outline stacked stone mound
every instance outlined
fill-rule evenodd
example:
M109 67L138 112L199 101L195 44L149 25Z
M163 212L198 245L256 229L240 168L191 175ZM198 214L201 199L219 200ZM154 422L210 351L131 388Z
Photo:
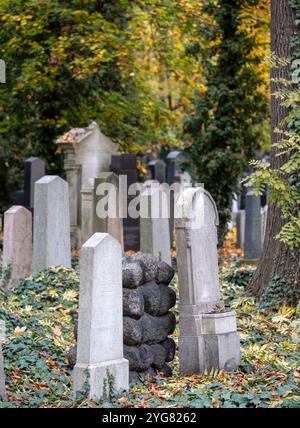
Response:
M158 261L156 257L150 254L139 253L132 255L125 255L122 260L123 282L123 323L124 357L129 360L130 376L131 381L137 380L141 375L153 377L159 372L166 376L172 376L172 371L167 363L173 361L175 354L175 342L168 336L174 332L176 324L175 315L169 311L176 304L176 293L169 285L174 275L174 269L166 263ZM76 362L76 347L70 349L67 356L69 367L73 368ZM74 330L75 339L77 340L77 324Z
M176 324L175 315L168 311L176 304L176 293L169 285L174 275L174 269L166 263L158 261L154 255L139 253L132 255L125 255L122 261L123 279L123 315L124 357L129 360L130 375L131 381L142 375L154 376L158 371L168 377L172 375L172 371L167 363L173 360L175 355L175 342L168 336L174 332Z

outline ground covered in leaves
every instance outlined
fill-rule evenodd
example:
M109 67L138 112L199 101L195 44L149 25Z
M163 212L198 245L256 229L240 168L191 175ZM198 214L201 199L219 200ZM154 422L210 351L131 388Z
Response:
M72 373L67 366L66 352L74 343L73 328L78 306L79 276L78 269L51 268L21 282L18 287L6 293L0 291L0 320L5 321L6 331L6 339L3 345L7 386L8 402L0 403L0 407L184 407L198 408L209 407L300 407L299 388L300 371L299 352L299 309L284 307L279 309L270 305L258 304L251 298L245 297L244 290L253 272L253 267L244 265L237 259L228 258L222 261L221 280L225 300L237 313L242 349L242 365L236 373L215 372L200 376L181 377L178 372L178 358L173 362L174 376L168 379L160 377L154 382L143 379L139 384L132 386L128 394L109 402L88 402L83 400L74 404L72 400ZM174 334L177 341L178 330Z

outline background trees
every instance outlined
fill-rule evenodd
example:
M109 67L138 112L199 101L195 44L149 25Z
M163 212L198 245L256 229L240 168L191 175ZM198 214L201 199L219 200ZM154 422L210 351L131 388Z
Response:
M268 110L264 83L265 69L262 65L262 56L266 54L264 34L267 23L267 6L265 2L250 0L237 1L221 0L206 2L202 9L208 16L207 22L199 26L199 32L207 41L190 46L190 53L200 55L200 61L204 63L203 70L207 90L195 97L195 113L186 122L186 128L193 142L187 147L187 152L192 162L192 171L198 182L203 183L215 199L220 215L220 238L222 239L231 215L232 193L238 191L239 179L247 168L249 161L261 144L265 143L264 125Z
M259 297L268 292L280 293L283 302L294 303L299 299L300 277L300 224L299 169L300 164L299 149L299 138L300 134L299 111L300 100L299 91L299 83L291 86L291 65L289 59L295 58L299 60L300 35L296 24L300 11L300 1L283 0L279 2L274 0L271 4L271 48L278 60L277 64L273 64L271 72L271 141L272 145L271 156L271 167L260 165L257 172L250 180L250 184L255 184L258 190L265 183L269 184L271 192L271 201L269 208L265 240L261 259L253 279L248 288L248 292L253 295Z

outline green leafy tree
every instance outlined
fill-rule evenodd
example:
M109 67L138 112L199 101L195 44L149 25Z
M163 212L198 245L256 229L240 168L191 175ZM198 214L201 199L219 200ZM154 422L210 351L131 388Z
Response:
M85 126L92 120L97 120L103 131L126 148L145 143L154 138L163 113L163 104L153 100L142 79L136 78L136 69L133 64L134 46L126 30L128 23L132 2L128 0L117 1L75 0L14 0L10 1L0 0L0 57L7 63L7 83L0 88L0 198L2 205L8 203L13 191L19 186L22 179L23 162L25 157L32 154L44 158L47 162L48 172L60 174L62 165L61 154L56 151L55 142L57 137L71 127Z
M207 89L204 94L199 94L195 99L195 112L186 122L186 130L192 141L186 151L192 165L191 171L198 182L204 183L207 190L211 193L215 200L220 214L220 241L224 237L226 226L231 214L232 193L238 190L238 182L249 161L262 141L263 128L268 110L266 97L262 87L264 83L264 76L261 72L260 68L262 60L261 52L257 50L257 39L252 31L258 26L263 29L265 23L258 20L246 25L247 13L259 13L261 1L256 0L220 0L207 2L202 9L211 20L199 26L199 33L204 40L189 47L191 54L199 56L200 60L204 62L204 73Z

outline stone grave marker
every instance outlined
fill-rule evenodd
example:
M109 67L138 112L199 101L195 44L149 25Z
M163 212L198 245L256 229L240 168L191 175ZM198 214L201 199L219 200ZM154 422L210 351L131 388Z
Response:
M35 183L34 220L33 255L33 274L50 266L56 266L61 265L65 267L71 267L70 225L68 183L57 176L45 176Z
M218 213L214 202L210 194L201 188L187 188L180 196L177 202L175 224L180 303L179 312L179 327L180 331L179 344L179 351L180 371L184 374L197 374L214 369L220 369L230 370L236 368L240 361L240 347L239 336L236 330L236 317L233 311L225 311L219 288L217 241Z
M160 260L165 262L171 265L171 261L169 225L169 206L168 195L166 194L161 186L155 184L145 189L141 196L140 203L141 214L140 223L141 251L143 252L152 254Z
M148 164L151 173L151 177L153 180L157 180L161 184L166 182L166 163L161 159L154 159L156 160L151 160Z
M118 145L114 143L101 132L97 123L93 121L87 128L75 128L71 130L58 139L57 144L64 153L64 168L66 172L66 177L69 187L70 221L72 243L72 247L78 247L90 237L93 233L93 218L92 214L93 210L93 200L94 178L99 176L103 172L109 172L112 154L117 151Z
M175 176L183 172L181 168L180 163L184 161L186 159L185 158L184 154L180 151L173 151L168 154L167 159L167 182L170 186L171 185L173 184L175 180Z
M245 259L252 260L259 259L261 254L262 246L262 227L261 204L261 200L260 196L255 196L250 188L247 192L245 202L245 238L244 249L245 253L244 255Z
M121 195L125 198L127 197L127 205L124 200L122 204L124 217L123 220L124 242L124 247L125 251L132 250L137 252L140 248L140 237L139 218L131 218L128 214L128 209L129 205L136 195L128 195L128 190L131 185L137 182L137 175L136 154L127 153L123 154L117 155L112 155L112 159L111 168L112 172L119 176L127 176L127 186L123 188L123 183L120 188Z
M94 181L94 187L93 228L93 233L99 232L104 233L108 233L120 242L123 250L124 245L123 238L123 220L121 212L122 208L119 203L119 179L117 175L112 172L101 173Z
M10 267L11 273L9 281L4 288L9 288L17 284L20 279L31 275L32 269L32 213L23 206L14 206L5 212L4 217L4 230L3 253L3 267Z
M90 399L100 399L108 396L113 392L120 392L128 389L129 379L129 361L123 358L122 277L122 252L120 243L107 233L96 233L81 248L81 263L78 331L77 354L76 364L74 370L74 394L76 399L82 392ZM114 391L109 391L109 385L113 386Z
M21 205L32 211L34 203L34 196L35 182L37 181L45 175L45 162L37 157L30 157L24 161L24 191L17 191L14 200L14 205Z

